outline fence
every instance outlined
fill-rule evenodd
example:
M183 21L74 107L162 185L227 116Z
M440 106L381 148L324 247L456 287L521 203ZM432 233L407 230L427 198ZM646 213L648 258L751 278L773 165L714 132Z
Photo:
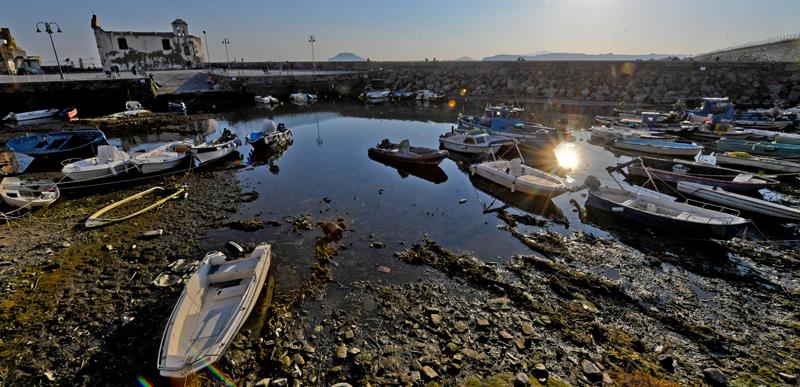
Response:
M759 41L755 41L731 46L724 48L703 53L696 54L696 57L699 57L738 50L760 46L776 44L800 39L800 33L796 34L769 38Z

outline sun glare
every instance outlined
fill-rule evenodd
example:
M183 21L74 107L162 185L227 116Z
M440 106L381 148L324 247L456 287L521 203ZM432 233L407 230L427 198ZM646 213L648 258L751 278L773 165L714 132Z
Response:
M558 163L562 168L570 169L573 170L577 168L580 162L580 157L576 147L573 143L562 143L554 149L555 156Z

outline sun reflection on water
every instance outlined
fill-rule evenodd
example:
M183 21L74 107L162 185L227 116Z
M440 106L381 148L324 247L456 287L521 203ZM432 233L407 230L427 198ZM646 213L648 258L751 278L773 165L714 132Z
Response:
M563 143L554 148L554 153L559 166L566 169L574 170L578 168L580 161L580 156L577 148L574 143Z

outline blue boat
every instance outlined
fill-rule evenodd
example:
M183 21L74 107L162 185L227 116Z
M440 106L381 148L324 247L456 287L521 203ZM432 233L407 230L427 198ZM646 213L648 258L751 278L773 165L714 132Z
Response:
M715 149L727 152L746 152L752 155L778 156L783 157L800 156L800 145L796 144L792 144L758 141L735 140L726 138L722 138L714 143Z
M478 129L483 130L492 135L511 138L517 141L521 149L530 148L537 149L543 147L556 145L562 136L555 128L547 127L538 123L525 122L520 118L525 109L503 105L486 106L483 116L461 116L458 120L458 131L463 132Z
M276 146L284 146L293 142L293 132L282 123L276 125L275 121L269 121L265 128L260 131L256 131L252 132L248 135L246 140L249 145L256 149L264 149Z
M735 117L735 112L733 103L727 97L723 98L711 98L707 97L702 99L700 107L692 110L687 110L687 119L693 122L705 122L718 123L724 121L732 121Z
M29 155L37 160L57 162L69 159L78 158L82 159L95 156L99 146L108 144L104 133L99 130L80 130L76 131L66 131L36 134L12 139L7 142L6 146L11 150Z

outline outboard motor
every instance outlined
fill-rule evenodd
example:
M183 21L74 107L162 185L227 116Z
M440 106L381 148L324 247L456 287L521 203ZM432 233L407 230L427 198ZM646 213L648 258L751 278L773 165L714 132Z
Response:
M583 185L588 188L589 188L590 191L597 191L601 187L601 183L599 179L594 175L590 175L586 177L586 178Z
M225 246L228 251L232 256L237 258L242 256L245 254L245 250L241 245L236 242L232 241L228 241Z

